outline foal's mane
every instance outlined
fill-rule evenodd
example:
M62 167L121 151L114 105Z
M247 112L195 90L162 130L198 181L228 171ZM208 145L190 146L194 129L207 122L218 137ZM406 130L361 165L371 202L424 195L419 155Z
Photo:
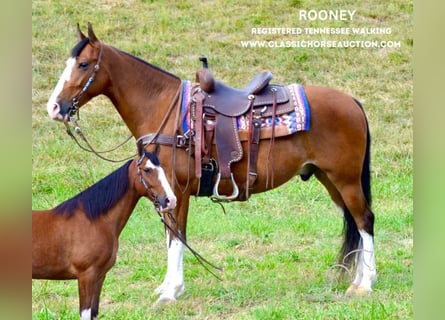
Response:
M69 216L74 215L76 209L82 204L85 213L90 220L93 220L108 212L123 196L129 188L129 181L128 168L132 160L130 160L124 165L96 183L72 198L60 204L54 209L56 214L65 214Z

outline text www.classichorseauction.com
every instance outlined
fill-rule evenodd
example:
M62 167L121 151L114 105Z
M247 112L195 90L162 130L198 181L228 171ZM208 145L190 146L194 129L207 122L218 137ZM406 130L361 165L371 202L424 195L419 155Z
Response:
M247 48L400 48L401 42L396 40L359 39L343 39L339 38L331 39L326 39L326 37L333 36L355 36L362 37L391 35L393 30L389 27L328 27L259 27L251 28L251 36L263 36L267 35L280 36L291 36L296 37L300 36L313 37L322 37L319 39L307 39L307 38L295 40L240 40L240 46ZM298 16L300 21L352 21L357 10L299 10Z

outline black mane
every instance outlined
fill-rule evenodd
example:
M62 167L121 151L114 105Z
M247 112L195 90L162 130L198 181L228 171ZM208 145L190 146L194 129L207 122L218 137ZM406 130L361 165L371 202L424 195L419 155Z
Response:
M160 167L160 162L157 156L154 154L148 151L144 150L144 152L145 156L149 158L149 159L152 163L154 165L158 167L159 165Z
M72 198L62 203L55 208L56 214L65 214L69 216L72 216L81 203L86 214L89 219L94 220L110 210L122 197L129 188L129 184L128 167L132 160L130 160L120 168Z

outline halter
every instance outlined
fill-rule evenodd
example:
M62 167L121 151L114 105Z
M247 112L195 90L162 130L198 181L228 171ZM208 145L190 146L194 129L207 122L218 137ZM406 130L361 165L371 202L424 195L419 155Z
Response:
M139 177L140 175L140 180L142 184L146 190L148 195L153 198L153 201L156 211L159 212L160 204L157 198L157 195L151 190L150 186L144 178L142 174L141 170L139 166L142 164L143 161L147 156L145 151L140 157L137 162L138 172Z
M93 71L91 75L88 79L84 86L78 94L72 100L72 106L69 108L68 113L70 118L75 116L74 115L79 111L78 103L81 98L87 90L88 90L95 78L97 73L100 68L100 63L102 58L103 46L101 42L99 42L99 52L96 64L93 69Z

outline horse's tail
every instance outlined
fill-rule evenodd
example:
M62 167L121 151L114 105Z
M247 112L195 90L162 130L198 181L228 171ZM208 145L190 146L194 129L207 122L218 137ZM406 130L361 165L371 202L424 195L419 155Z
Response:
M366 125L367 134L366 145L365 156L362 169L362 174L361 179L363 192L366 200L367 202L368 207L371 207L372 200L371 191L371 185L370 162L370 157L371 137L368 122L365 114L364 114ZM358 105L363 109L363 108L359 101L355 100Z
M340 255L340 263L349 266L353 264L356 255L352 253L359 248L359 246L361 239L357 226L352 215L346 205L343 209L344 215L344 241ZM368 211L371 206L372 199L371 192L370 158L370 150L371 138L367 119L362 106L358 100L354 99L357 105L362 109L366 123L366 142L365 155L362 168L361 181L363 193L367 203L366 207ZM369 213L365 213L366 216ZM373 219L372 212L371 214Z

